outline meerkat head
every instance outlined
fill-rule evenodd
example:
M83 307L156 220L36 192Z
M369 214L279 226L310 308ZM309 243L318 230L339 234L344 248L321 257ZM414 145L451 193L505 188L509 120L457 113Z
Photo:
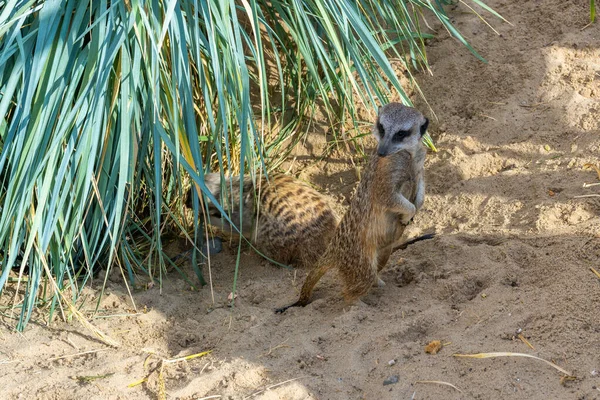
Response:
M412 154L423 145L422 138L427 130L429 120L414 108L403 105L399 103L390 103L379 108L377 121L373 129L373 133L378 142L377 152L379 156L383 157L405 150Z
M235 176L227 178L222 182L220 173L208 173L204 175L204 182L208 189L219 203L226 211L235 212L239 211L239 176ZM244 207L252 208L254 195L253 185L251 179L244 179ZM221 216L217 207L209 201L208 205L210 215L217 216Z
M205 173L204 176L204 182L211 193L217 200L220 196L221 190L220 191L221 185L221 175L218 173Z

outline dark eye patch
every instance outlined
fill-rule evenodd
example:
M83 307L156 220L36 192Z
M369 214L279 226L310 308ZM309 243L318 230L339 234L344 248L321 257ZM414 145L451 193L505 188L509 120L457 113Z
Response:
M400 130L396 132L393 137L393 141L394 141L398 142L403 140L406 137L410 135L410 131Z
M383 127L381 123L379 121L377 124L377 128L379 132L381 137L383 138L385 134L384 128Z
M420 133L422 137L426 132L428 127L429 121L426 117L425 120L425 122L421 125L420 129Z

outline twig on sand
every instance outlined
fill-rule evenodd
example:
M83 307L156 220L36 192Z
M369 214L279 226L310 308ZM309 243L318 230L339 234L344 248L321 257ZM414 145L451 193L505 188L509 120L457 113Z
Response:
M548 104L548 102L538 102L540 103L527 104L525 103L519 104L519 106L527 108L535 108L539 106Z
M562 376L560 379L560 384L564 386L565 386L567 382L572 381L576 381L577 379L576 377L572 376Z
M479 114L479 115L486 118L490 119L494 121L497 121L497 119L495 118L482 113Z
M586 195L582 195L574 196L573 198L577 199L578 198L587 198L596 197L600 197L600 194L590 194Z
M70 345L78 351L81 349L68 337L67 336L66 340Z
M551 362L533 355L521 353L503 352L492 352L490 353L466 354L454 354L453 357L476 358L481 359L485 358L504 357L523 357L530 358L542 361L556 369L562 373L568 376L572 376L572 374L568 371Z
M101 375L89 376L74 376L70 378L73 379L79 382L80 383L88 383L92 382L96 380L103 379L113 376L116 373L113 372Z
M102 349L98 349L81 352L76 353L72 354L64 355L62 356L49 359L48 361L55 361L61 359L79 356L82 355L97 353L98 352L107 350L109 349L103 348Z
M285 384L293 381L301 379L307 377L305 376L306 377L302 377L294 378L290 379L276 384L268 386L265 388L255 392L243 398L243 400L245 400L253 397L266 391Z
M144 314L140 312L138 313L126 313L122 314L102 315L92 317L95 319L105 319L112 318L127 317L131 317L143 315Z
M535 350L534 346L524 337L522 333L519 333L517 336L520 340L533 350Z
M142 379L127 385L129 386L126 387L131 388L137 386L147 381L147 378L144 378Z
M592 267L590 267L590 269L600 280L600 273Z
M202 352L178 358L172 359L163 359L162 362L166 364L176 363L182 361L189 360L203 356L211 353L213 351L211 350L210 350Z
M580 29L580 31L582 31L586 29L594 23L591 22L587 24Z
M272 352L277 349L286 347L289 348L290 346L285 343L289 340L289 338L287 339L281 343L273 347L270 347L269 351L259 356L259 358L271 355Z
M414 383L431 384L436 384L445 385L453 388L458 391L462 393L462 390L461 390L454 385L450 383L442 381L436 381L424 380L422 381L417 381Z

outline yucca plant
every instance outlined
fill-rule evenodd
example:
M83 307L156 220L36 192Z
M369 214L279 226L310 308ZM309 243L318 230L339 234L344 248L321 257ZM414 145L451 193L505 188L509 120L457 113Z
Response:
M421 32L422 16L434 17L480 59L450 22L443 7L449 1L393 0L218 0L114 0L0 0L0 295L13 297L4 315L15 315L18 330L23 330L35 307L47 306L51 317L62 298L73 303L96 269L118 266L131 283L140 272L160 279L167 265L177 266L164 254L161 236L174 229L190 239L198 280L204 281L197 263L202 257L195 245L206 232L199 222L203 219L207 197L214 200L202 181L208 170L255 176L267 173L281 162L300 139L317 101L321 103L332 125L347 119L357 124L356 103L373 107L398 94L404 103L410 103L389 60L393 57L403 64L406 71L428 67L423 41L432 35ZM194 196L192 221L186 221L182 212L183 183L187 178L202 196ZM472 2L496 15L479 0ZM8 291L7 281L15 282Z

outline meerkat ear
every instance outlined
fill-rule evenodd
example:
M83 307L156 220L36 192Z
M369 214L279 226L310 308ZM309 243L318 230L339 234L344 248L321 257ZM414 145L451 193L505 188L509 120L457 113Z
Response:
M420 133L422 137L426 132L428 127L429 122L428 118L425 118L425 122L421 125L420 129Z

